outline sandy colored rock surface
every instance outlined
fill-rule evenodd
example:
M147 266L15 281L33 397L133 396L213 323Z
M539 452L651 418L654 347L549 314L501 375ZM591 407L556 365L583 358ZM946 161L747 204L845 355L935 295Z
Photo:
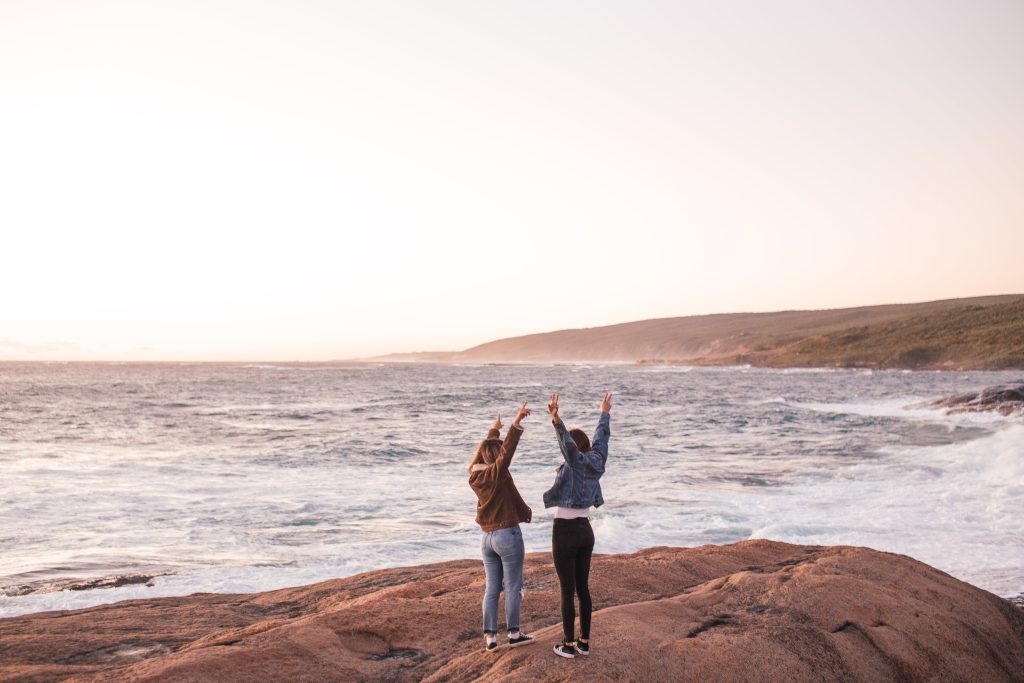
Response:
M493 654L483 652L479 628L483 574L480 561L466 560L373 572L313 585L250 595L211 595L129 601L78 611L44 613L0 620L0 680L11 681L412 681L517 680L532 681L673 680L800 681L841 680L891 681L903 680L1024 681L1024 609L909 558L863 548L797 546L767 541L750 541L724 546L649 549L630 555L596 556L591 578L595 610L590 658L558 659L549 651L560 635L556 579L548 553L528 555L523 623L539 643Z

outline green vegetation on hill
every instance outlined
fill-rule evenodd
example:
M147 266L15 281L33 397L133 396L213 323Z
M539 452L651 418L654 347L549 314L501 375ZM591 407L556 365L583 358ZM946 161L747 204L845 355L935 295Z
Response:
M693 360L704 364L745 363L774 367L817 366L929 369L994 369L1024 368L1024 298L1011 302L985 306L968 305L928 314L907 316L890 322L863 326L853 326L826 334L816 335L723 357L705 357Z
M605 362L612 361L717 365L747 364L775 367L810 366L910 368L1024 368L1024 295L1004 295L914 303L825 310L719 314L647 320L593 328L563 330L492 341L455 354L435 354L421 360L484 362Z
M720 314L644 320L601 327L563 330L496 340L459 352L393 354L379 360L441 362L626 362L719 365L748 364L771 367L847 367L937 369L1024 369L1024 295L1001 295L906 304L898 304L841 309Z

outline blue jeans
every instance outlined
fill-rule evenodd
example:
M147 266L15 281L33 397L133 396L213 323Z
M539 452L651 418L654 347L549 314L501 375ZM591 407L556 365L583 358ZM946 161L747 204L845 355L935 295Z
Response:
M482 541L482 552L486 578L486 586L482 605L484 634L496 634L499 594L504 589L506 624L508 632L520 629L520 613L523 583L523 570L525 550L521 529L517 526L484 533Z

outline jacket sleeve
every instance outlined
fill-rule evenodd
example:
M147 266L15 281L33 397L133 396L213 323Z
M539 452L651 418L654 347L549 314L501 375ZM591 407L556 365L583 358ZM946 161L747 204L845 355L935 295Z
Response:
M593 446L593 450L598 452L603 459L607 459L608 453L608 445L610 434L610 413L602 411L597 428L594 434Z
M580 453L574 441L563 423L560 419L553 423L556 432L556 436L565 462L571 466L580 460Z
M610 434L610 414L606 412L601 415L598 426L595 432L591 450L580 455L580 459L583 465L589 468L599 475L604 473L608 452L608 442Z
M512 425L507 432L495 462L498 470L508 469L523 431L521 426Z

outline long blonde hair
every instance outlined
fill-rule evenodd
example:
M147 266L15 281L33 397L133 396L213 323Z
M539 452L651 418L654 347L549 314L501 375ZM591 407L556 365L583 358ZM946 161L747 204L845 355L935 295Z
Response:
M482 464L489 464L495 461L500 451L501 442L496 439L488 439L480 442L467 469L471 474L475 465Z

